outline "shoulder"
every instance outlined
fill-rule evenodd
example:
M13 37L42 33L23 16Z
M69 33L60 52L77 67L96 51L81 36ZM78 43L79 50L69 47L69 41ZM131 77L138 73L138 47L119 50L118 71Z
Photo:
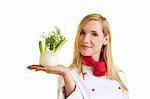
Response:
M124 83L126 86L127 84L127 78L125 72L118 66L116 66L116 69L119 75L119 76Z
M119 74L124 74L125 72L118 66L116 66L116 69Z

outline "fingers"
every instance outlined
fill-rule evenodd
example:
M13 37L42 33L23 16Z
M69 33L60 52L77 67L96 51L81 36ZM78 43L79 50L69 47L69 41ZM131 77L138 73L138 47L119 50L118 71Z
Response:
M41 67L45 67L41 65L35 65L37 64L26 67L28 68L36 66Z
M30 65L32 66L28 66L27 69L38 71L41 71L39 70L44 71L45 71L46 68L44 66L38 65Z
M52 66L48 66L36 65L32 65L27 67L27 68L31 70L39 71L43 71L49 73L62 75L66 69L67 68L62 65Z

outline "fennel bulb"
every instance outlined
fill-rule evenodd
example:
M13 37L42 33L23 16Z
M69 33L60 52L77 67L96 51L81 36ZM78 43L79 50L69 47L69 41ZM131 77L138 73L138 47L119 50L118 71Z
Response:
M51 51L46 51L42 53L40 57L40 64L44 66L54 66L58 65L58 52L55 52L55 53Z
M39 65L48 66L54 66L58 65L58 54L62 46L66 43L67 39L60 34L60 29L57 27L55 27L55 31L53 31L46 36L42 36L42 40L40 41L39 42L40 58L39 63L41 64Z

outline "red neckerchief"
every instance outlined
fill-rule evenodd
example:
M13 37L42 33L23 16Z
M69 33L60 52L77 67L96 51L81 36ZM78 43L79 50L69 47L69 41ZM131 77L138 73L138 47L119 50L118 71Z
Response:
M107 66L104 60L105 59L99 59L101 60L97 62L90 56L81 56L82 58L82 64L86 65L87 66L92 67L93 71L93 75L98 76L102 76L106 74L107 70Z

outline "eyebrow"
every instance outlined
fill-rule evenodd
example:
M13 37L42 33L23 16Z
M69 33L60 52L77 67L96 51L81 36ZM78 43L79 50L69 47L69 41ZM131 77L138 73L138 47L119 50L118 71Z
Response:
M93 30L90 32L94 32L98 33L99 32Z
M92 32L94 32L99 33L97 31L93 30L89 31ZM81 31L84 32L85 32L83 28Z

